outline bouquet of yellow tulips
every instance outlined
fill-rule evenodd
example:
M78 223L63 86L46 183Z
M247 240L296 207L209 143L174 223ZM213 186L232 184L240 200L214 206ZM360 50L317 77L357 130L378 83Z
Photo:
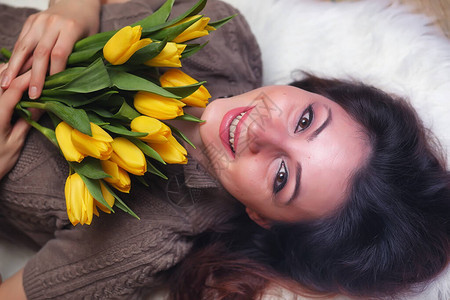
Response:
M148 172L166 178L152 162L157 161L164 164L185 164L187 152L174 135L193 145L179 130L164 123L165 119L179 119L197 122L202 121L182 111L185 105L205 107L211 96L203 85L206 82L199 82L180 70L182 59L195 53L207 44L189 44L185 42L207 35L229 21L233 16L211 23L210 19L199 14L206 4L206 0L201 0L183 14L168 21L174 0L168 0L155 12L139 22L116 31L99 33L77 42L68 60L67 69L46 78L43 92L39 99L31 101L24 96L16 108L19 114L46 136L59 148L70 166L70 172L65 185L65 195L68 216L72 224L90 224L94 215L99 215L98 209L107 213L114 212L113 206L139 218L120 198L118 192L130 193L132 175L145 184L141 176ZM55 129L47 128L32 120L28 111L30 107L43 109L50 115L55 125ZM165 72L161 74L159 67L166 67Z

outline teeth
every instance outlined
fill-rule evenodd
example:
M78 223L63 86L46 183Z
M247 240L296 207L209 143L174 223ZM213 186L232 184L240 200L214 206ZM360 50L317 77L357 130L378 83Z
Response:
M247 112L243 112L237 116L236 117L231 123L229 131L229 141L232 151L235 152L235 147L234 143L235 131L237 127L237 125L243 116Z

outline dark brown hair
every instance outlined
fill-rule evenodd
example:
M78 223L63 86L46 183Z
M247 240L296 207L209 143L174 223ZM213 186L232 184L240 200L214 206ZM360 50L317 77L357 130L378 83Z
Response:
M173 299L256 299L270 283L277 283L299 293L313 292L322 295L328 293L341 293L353 296L377 297L396 294L416 283L431 279L444 269L448 262L450 247L450 175L445 168L445 161L437 155L422 124L409 104L368 85L346 81L323 79L309 76L305 79L292 85L324 96L336 102L363 127L371 147L371 153L366 164L356 171L351 181L348 198L344 205L330 216L310 221L291 224L277 224L266 230L253 223L244 212L228 223L198 237L191 253L173 272L171 285Z

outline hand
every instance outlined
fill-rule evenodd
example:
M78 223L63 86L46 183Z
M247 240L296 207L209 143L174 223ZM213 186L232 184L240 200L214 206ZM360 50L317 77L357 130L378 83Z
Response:
M30 125L25 120L20 118L12 125L11 121L15 107L22 97L23 93L27 89L30 78L30 72L28 72L15 79L7 90L0 89L0 179L11 170L17 161L24 143L26 135L30 128ZM34 119L38 118L41 113L35 110L32 113ZM4 68L4 65L0 65L0 70Z
M26 72L31 68L31 76L29 86L29 98L34 99L39 97L42 91L49 64L50 63L49 71L50 75L64 70L68 57L72 51L74 44L80 39L97 32L99 27L100 0L62 0L57 2L47 10L31 15L24 24L21 32L16 43L10 60L8 66L0 77L1 86L4 90L9 87L13 79L20 74Z

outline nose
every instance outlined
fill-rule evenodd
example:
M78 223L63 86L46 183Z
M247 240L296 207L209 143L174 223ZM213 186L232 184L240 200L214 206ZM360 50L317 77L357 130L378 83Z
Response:
M258 119L249 124L247 131L247 142L249 149L252 153L257 153L263 150L276 149L280 149L285 142L285 137L282 132L282 130L277 130L276 126L267 119Z

